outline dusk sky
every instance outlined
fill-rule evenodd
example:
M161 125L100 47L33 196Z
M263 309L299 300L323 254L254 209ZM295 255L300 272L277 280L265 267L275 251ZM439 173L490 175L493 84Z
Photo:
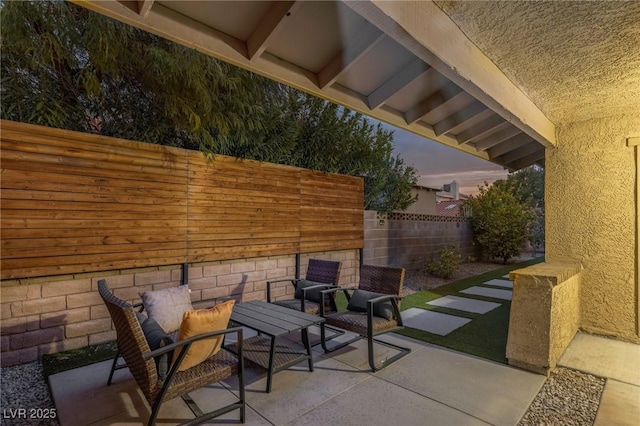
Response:
M383 123L384 128L394 131L394 155L400 155L407 164L414 167L419 177L418 184L425 186L438 187L456 180L460 187L460 192L466 194L472 194L477 192L478 187L486 181L491 183L496 180L506 178L508 172L500 166L466 153L412 133Z

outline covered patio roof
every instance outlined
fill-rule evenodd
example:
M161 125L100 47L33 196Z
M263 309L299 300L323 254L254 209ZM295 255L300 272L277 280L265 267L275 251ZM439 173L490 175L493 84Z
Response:
M599 104L610 108L612 100L628 108L629 102L640 107L638 59L637 34L632 31L640 13L639 3L597 2L561 2L540 4L524 2L340 1L173 1L153 0L131 1L102 1L70 0L85 7L188 46L225 61L366 114L380 120L514 170L536 164L544 166L545 149L556 146L556 126L560 121L600 112ZM571 111L585 108L584 114L575 116Z

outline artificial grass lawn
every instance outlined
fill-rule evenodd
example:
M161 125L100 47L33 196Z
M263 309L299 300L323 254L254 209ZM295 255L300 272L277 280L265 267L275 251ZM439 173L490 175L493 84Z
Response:
M51 354L45 354L42 359L43 369L43 374L45 379L50 375L91 364L107 360L113 360L117 351L117 342L108 342L108 343L92 346Z
M441 287L415 293L404 298L402 302L402 311L413 307L445 313L473 319L469 323L455 330L446 336L442 336L424 331L406 327L398 333L409 337L502 363L508 363L505 356L511 303L509 301L479 296L464 294L464 297L501 303L501 306L485 314L478 314L426 305L426 302L448 295L456 295L460 291L473 286L479 285L491 279L501 277L510 271L542 262L545 258L541 257L507 266L476 276L463 279Z

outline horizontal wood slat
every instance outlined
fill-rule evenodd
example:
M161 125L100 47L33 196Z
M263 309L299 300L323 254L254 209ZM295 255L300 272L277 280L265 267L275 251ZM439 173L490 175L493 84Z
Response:
M293 167L220 156L211 161L199 152L1 120L0 160L2 172L1 187L1 279L7 279L89 272L205 261L224 260L363 247L363 181L358 178L312 171Z

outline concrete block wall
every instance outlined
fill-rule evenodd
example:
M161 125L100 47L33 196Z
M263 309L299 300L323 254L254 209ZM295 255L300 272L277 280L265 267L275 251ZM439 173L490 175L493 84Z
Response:
M471 240L473 235L469 218L461 217L448 217L417 214L395 213L387 215L380 215L373 211L365 211L365 245L363 253L364 263L385 266L404 267L408 269L421 269L427 259L437 258L441 249L453 244L457 245L463 258L470 256L477 257L476 248Z
M31 362L39 359L43 354L52 353L113 341L116 337L109 314L97 291L97 281L104 278L116 296L132 303L140 301L139 293L149 290L156 290L180 285L182 277L181 265L167 266L39 278L1 281L0 290L0 337L1 363L3 367ZM221 299L233 298L239 301L266 300L266 280L295 277L295 255L289 255L193 264L189 266L188 281L194 306L212 305ZM359 260L358 250L341 251L314 253L301 255L301 276L305 275L308 258L342 261L340 285L356 285ZM285 282L277 286L276 292L280 292L280 298L294 294L290 283Z

